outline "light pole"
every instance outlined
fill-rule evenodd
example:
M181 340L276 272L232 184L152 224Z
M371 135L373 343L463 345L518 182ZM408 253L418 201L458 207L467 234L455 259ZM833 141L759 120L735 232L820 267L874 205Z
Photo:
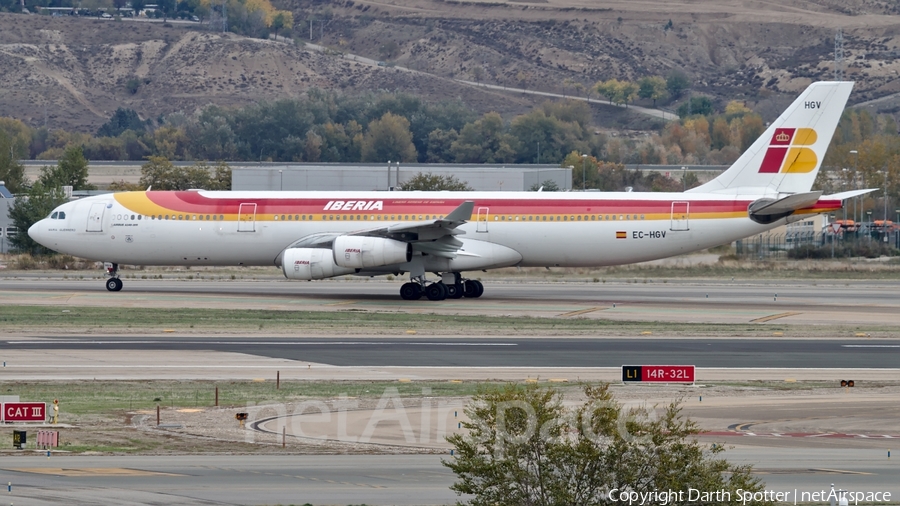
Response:
M857 180L858 165L859 159L859 154L857 150L850 150L849 153L855 155L855 162L853 176L853 189L858 191ZM854 210L853 217L855 223L857 219L857 203L858 197L854 195ZM861 212L860 214L860 220L862 217Z
M588 156L587 154L582 154L582 173L583 193L586 189L586 173L585 169L586 165L586 160Z
M685 166L684 166L680 169L682 169L683 191L683 192L686 191L686 171L687 167Z
M283 191L283 170L281 169L279 169L280 183L280 191Z
M846 184L847 174L850 170L847 168L842 168L843 175L842 184L842 191L846 191ZM842 204L843 212L844 216L843 217L844 223L845 221L844 225L846 225L847 215L847 209Z
M883 241L886 242L888 241L887 223L888 191L888 182L887 184L888 170L886 169L882 171L884 182L884 197L883 210L884 208L883 217L883 223L882 227L883 231Z

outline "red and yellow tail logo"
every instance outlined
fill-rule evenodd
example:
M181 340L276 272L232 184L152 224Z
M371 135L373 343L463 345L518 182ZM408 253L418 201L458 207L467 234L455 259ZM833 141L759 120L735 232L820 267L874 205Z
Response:
M815 143L817 139L817 133L811 128L780 128L775 130L771 141L760 168L759 173L809 173L816 167L818 160L814 151L807 147Z

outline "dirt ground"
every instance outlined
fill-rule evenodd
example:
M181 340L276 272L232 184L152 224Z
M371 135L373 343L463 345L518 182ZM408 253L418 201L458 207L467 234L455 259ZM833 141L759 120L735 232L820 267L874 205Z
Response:
M631 79L685 68L694 80L694 89L725 99L746 98L764 113L776 114L786 99L815 79L832 79L835 30L843 28L845 76L857 82L853 101L866 101L899 92L900 13L895 3L878 0L791 0L776 3L709 0L691 2L625 1L552 0L545 2L409 0L363 1L330 5L322 25L310 35L305 26L295 27L296 42L253 39L217 32L202 24L173 24L0 13L0 66L5 72L0 88L0 112L34 125L93 132L119 107L133 108L146 119L181 110L188 115L205 105L235 106L262 100L296 96L313 87L352 92L383 90L412 92L431 101L460 99L479 113L497 110L506 116L521 113L544 99L464 86L451 79L471 79L478 73L486 83L566 94L584 94L596 81L612 78ZM296 19L306 19L309 6L301 0L286 0L276 7L294 9ZM300 44L308 41L330 48L329 54L304 49ZM134 77L144 82L136 94L129 93L124 84ZM596 111L600 125L610 124L610 110ZM371 59L367 64L342 57L348 53ZM396 43L396 52L383 53L389 43ZM373 65L374 60L388 60L388 66ZM406 67L418 72L403 72L392 66Z

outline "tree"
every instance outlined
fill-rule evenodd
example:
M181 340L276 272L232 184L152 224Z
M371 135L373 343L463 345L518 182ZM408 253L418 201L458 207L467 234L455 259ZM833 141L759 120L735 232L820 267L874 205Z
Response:
M661 76L653 76L651 77L644 77L639 82L639 88L638 95L640 98L652 100L654 108L656 106L657 100L665 99L668 95L666 87L666 82Z
M176 0L157 0L158 10L162 12L163 17L165 22L175 11Z
M610 491L645 493L653 491L687 491L691 488L703 491L728 491L731 496L715 503L730 506L745 505L736 491L761 492L765 485L751 474L751 467L733 465L718 457L725 449L720 445L704 446L693 437L699 432L695 423L683 417L677 402L666 406L657 417L655 410L645 407L626 409L613 400L607 385L585 387L586 403L573 409L564 408L560 391L533 385L510 385L484 391L476 395L465 411L470 421L461 422L466 430L446 438L455 447L457 456L442 462L458 476L451 490L473 496L466 503L476 506L500 504L545 505L591 505L614 504L609 497ZM746 505L773 506L773 501L747 500Z
M714 111L713 104L709 97L703 96L694 96L677 108L677 112L680 117L684 118L695 115L711 115Z
M128 109L119 107L107 122L98 129L97 134L99 136L115 137L127 130L132 130L136 132L142 132L146 129L146 124L133 109ZM140 85L140 81L134 78L128 82L137 81L134 91L128 90L135 94Z
M529 191L556 192L560 190L558 184L553 180L549 179L540 183L536 183L532 185L529 189Z
M417 153L412 141L412 135L409 129L410 123L406 118L387 112L380 119L371 121L363 140L361 153L362 161L369 162L385 162L389 160L410 163L415 163L417 159Z
M272 24L271 26L274 31L275 37L276 41L280 30L284 29L288 32L292 30L294 22L292 12L288 11L277 11L272 20Z
M16 193L23 190L25 183L24 166L18 162L18 159L14 156L15 152L9 135L0 129L0 179L11 193Z
M141 12L144 8L146 4L146 0L131 0L130 4L134 12L135 17L139 16Z
M400 190L405 191L471 191L474 189L469 186L467 182L458 180L454 175L441 175L430 173L424 173L420 172L400 185Z
M51 252L36 242L27 234L27 230L35 223L49 216L53 209L67 201L65 195L59 186L47 187L39 179L31 188L26 195L18 197L14 204L9 210L9 217L18 231L16 235L9 238L12 248L20 252L34 254L45 254Z
M681 71L675 70L666 78L666 87L671 96L677 98L681 96L685 90L687 90L690 86L690 82L688 76Z
M70 146L65 149L62 156L58 161L56 167L43 167L41 171L40 181L44 187L48 189L65 186L72 186L73 190L90 190L96 188L87 182L88 178L88 161L84 156L82 146Z

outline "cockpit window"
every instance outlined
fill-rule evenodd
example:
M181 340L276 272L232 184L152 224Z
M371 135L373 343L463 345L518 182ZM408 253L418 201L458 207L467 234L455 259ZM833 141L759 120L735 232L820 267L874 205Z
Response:
M66 216L65 212L59 212L59 219L65 219L66 217Z
M58 212L53 212L50 217L52 219L58 219Z
M304 237L289 246L289 248L331 248L335 238L342 234L328 233L318 233L320 234L315 234Z

